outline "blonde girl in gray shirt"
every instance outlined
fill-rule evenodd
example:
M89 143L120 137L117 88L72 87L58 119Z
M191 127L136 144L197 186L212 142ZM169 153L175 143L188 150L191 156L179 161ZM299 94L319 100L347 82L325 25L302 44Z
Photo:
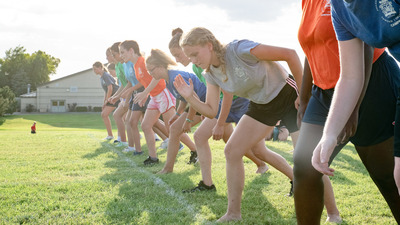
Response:
M278 119L288 128L295 146L298 135L298 129L296 123L298 100L298 95L295 81L277 61L286 61L299 86L302 79L302 67L298 56L294 50L284 48L265 45L247 40L235 40L224 47L210 31L204 28L194 28L181 40L181 45L185 53L191 60L195 64L206 70L205 76L207 83L207 96L206 101L202 102L195 97L192 85L188 85L178 76L175 80L174 84L182 96L201 114L210 118L214 118L218 111L220 89L238 96L247 98L251 101L247 113L242 117L225 147L226 168L228 191L228 208L226 214L220 218L219 222L241 220L241 200L244 183L244 168L242 158L246 152L252 149L256 156L282 172L291 180L293 179L293 170L282 156L266 148L265 143L265 136L273 130Z

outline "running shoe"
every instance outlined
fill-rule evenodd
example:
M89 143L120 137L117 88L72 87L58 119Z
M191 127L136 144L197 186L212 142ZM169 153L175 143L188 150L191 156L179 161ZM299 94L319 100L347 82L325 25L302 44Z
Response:
M143 151L138 152L135 150L134 152L133 150L133 155L142 155L143 153Z
M210 186L205 185L203 181L200 181L198 185L195 187L191 189L181 191L184 193L189 193L201 191L216 191L216 188L214 184L213 184Z
M120 147L128 147L128 143L126 142L119 142L118 145L117 143L115 147L119 148Z
M150 156L144 161L144 165L149 165L158 164L159 163L159 159L158 158L154 159L153 160Z
M293 181L290 181L291 187L289 193L287 195L288 197L292 197L293 195Z
M111 140L115 137L112 136L108 136L103 140Z
M122 152L127 153L131 152L135 152L136 151L135 147L128 147L130 146L126 147L126 148L122 150Z
M159 149L166 150L168 147L168 143L169 139L168 138L166 139L160 144Z
M191 163L195 164L197 161L197 152L195 152L191 151L190 154L191 154L189 160L188 164L193 164Z

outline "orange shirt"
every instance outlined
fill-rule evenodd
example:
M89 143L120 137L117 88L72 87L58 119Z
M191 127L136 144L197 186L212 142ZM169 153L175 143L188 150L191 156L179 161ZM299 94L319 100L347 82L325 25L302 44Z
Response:
M302 0L302 10L303 12L300 27L298 33L298 39L308 60L314 81L314 84L324 90L334 88L340 76L340 63L337 39L332 25L331 14L330 0ZM384 49L375 49L374 54L374 62L378 59L381 54L386 50Z
M148 85L149 85L153 78L152 77L148 72L145 64L145 60L144 57L140 56L134 66L135 74L137 79L146 89ZM162 92L166 87L166 84L164 79L160 79L160 80L154 89L150 92L150 96L156 96Z

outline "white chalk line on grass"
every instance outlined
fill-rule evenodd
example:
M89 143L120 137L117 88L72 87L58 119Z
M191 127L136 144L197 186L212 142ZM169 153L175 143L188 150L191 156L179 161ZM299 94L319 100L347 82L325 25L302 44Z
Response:
M207 220L204 216L199 213L197 213L193 205L190 204L183 196L184 195L179 194L171 187L161 179L150 172L138 166L134 161L129 158L123 153L110 144L108 142L105 146L112 151L122 158L134 168L139 172L144 174L153 180L154 184L165 189L165 193L174 198L178 200L179 204L183 206L188 212L189 214L194 215L195 215L196 222L198 222L201 224L213 224L212 222ZM99 143L103 141L97 138L92 134L88 134L89 137L99 142Z

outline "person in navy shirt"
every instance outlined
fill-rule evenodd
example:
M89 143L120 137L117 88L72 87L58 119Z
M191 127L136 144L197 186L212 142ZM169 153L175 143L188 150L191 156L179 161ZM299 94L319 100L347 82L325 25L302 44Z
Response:
M356 127L349 118L353 117L357 102L361 101L368 85L372 62L372 55L364 60L365 56L374 47L380 48L387 47L389 51L397 61L400 61L400 4L398 0L331 0L332 14L332 19L334 27L339 44L341 67L340 78L336 86L336 89L332 99L332 103L321 140L315 149L313 154L312 161L314 168L324 174L332 176L335 169L329 167L328 162L337 143L338 136L342 131L346 131L346 136L351 136ZM395 165L388 165L394 168L394 176L397 186L398 194L400 194L400 103L398 98L397 105L394 132L394 159ZM378 160L383 157L379 155L370 157ZM388 70L398 70L398 68L388 68Z

